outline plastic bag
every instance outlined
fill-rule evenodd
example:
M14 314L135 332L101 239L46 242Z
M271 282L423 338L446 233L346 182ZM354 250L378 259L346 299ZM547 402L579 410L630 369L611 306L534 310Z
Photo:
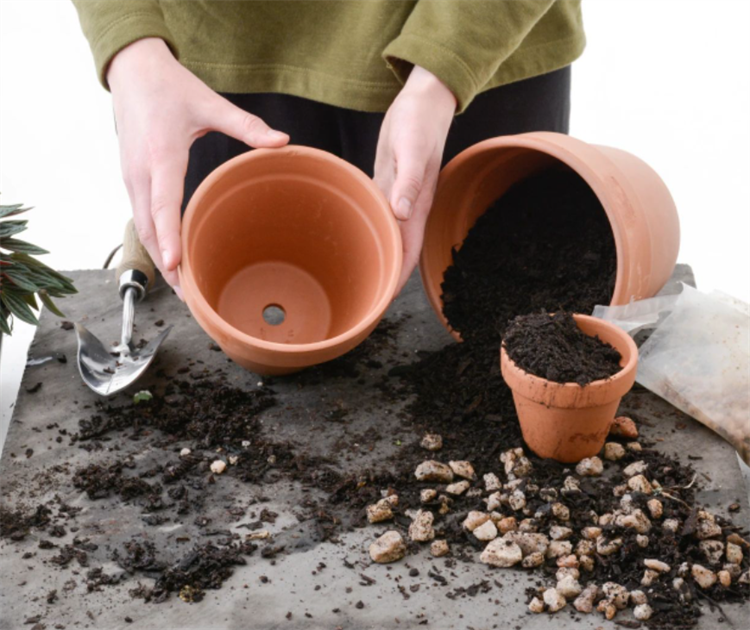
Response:
M613 322L634 336L641 330L656 328L639 349L639 363L636 381L708 427L732 444L744 461L750 465L750 309L746 304L719 292L704 294L685 284L678 295L662 296L615 307L596 306L592 315Z

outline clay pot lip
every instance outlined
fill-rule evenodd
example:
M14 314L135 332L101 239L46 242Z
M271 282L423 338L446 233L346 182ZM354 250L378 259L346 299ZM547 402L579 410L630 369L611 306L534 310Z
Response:
M624 245L618 222L610 220L614 213L610 206L613 202L609 196L601 194L605 187L615 185L620 188L613 175L620 173L618 168L604 155L599 151L597 146L563 133L539 131L490 138L472 145L454 157L441 171L434 198L438 199L443 186L465 162L482 153L490 153L498 149L525 148L549 155L576 172L592 189L602 205L607 216L613 234L618 262L614 287L609 304L623 303L630 296L620 295L625 289L625 272L630 254ZM423 281L423 287L428 299L441 322L455 340L459 342L463 341L459 332L451 327L443 312L442 292L439 285L435 286L430 282L428 246L423 245L419 263L420 275ZM597 163L593 165L578 155L581 148L597 152L599 159ZM630 205L626 195L621 195L616 202Z
M399 227L388 202L381 191L367 175L355 166L326 151L300 145L287 145L283 147L253 149L231 159L218 167L204 179L194 193L184 213L181 228L182 258L177 271L187 304L212 328L234 341L274 353L304 355L335 347L359 335L380 318L393 300L403 262L403 248ZM192 224L198 220L195 210L211 188L221 180L226 172L267 157L287 157L291 159L318 160L328 163L332 168L345 171L371 192L384 212L388 229L387 238L394 241L396 260L381 297L370 309L365 317L353 327L337 336L318 342L303 344L289 344L267 341L247 334L227 323L207 301L197 286L188 256L188 241Z
M584 322L599 330L609 330L619 341L616 348L624 355L623 349L629 350L629 356L624 366L616 373L609 378L593 381L584 386L574 383L559 383L528 373L517 365L508 355L503 341L500 351L501 372L506 383L510 389L518 392L520 383L523 383L523 390L520 394L540 402L561 392L578 393L585 391L591 392L605 388L610 389L611 395L607 397L612 400L622 397L632 386L638 362L638 348L630 335L612 323L592 316L580 314L573 315L576 322ZM544 392L545 396L534 396L529 394L536 392Z

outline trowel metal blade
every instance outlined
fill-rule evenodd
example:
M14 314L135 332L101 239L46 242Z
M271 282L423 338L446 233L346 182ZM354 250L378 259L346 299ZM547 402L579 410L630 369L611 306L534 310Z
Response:
M134 350L130 355L123 357L113 356L104 346L97 337L92 334L82 325L77 323L76 330L78 341L78 366L83 381L96 393L103 396L110 396L129 386L139 378L151 363L159 347L166 338L173 327L168 327L142 349Z

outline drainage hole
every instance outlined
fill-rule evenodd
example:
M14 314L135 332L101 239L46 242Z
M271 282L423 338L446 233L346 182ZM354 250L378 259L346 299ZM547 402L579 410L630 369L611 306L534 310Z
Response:
M284 322L286 315L285 311L281 306L274 304L270 304L263 309L263 318L266 323L273 326L278 326Z

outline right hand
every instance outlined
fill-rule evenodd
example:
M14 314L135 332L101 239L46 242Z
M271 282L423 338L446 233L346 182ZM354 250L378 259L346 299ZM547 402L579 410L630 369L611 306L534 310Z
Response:
M176 60L163 40L156 38L147 38L136 41L120 51L113 59L106 74L112 95L119 142L122 172L133 210L134 221L140 239L168 283L174 287L178 296L182 299L177 270L181 257L180 227L184 180L187 169L189 150L193 141L211 131L218 131L237 139L252 147L281 147L289 142L289 135L271 129L259 118L235 106L212 90Z

